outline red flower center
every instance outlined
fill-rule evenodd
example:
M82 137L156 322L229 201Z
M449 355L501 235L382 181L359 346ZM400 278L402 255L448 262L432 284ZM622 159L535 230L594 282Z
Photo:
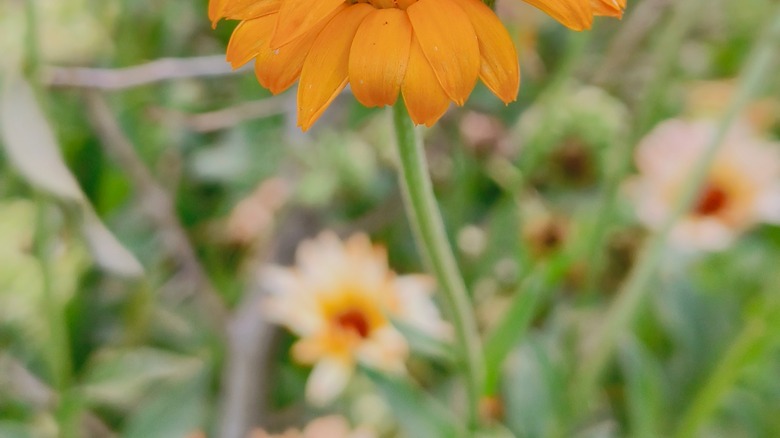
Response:
M728 194L721 188L715 185L709 184L703 190L694 209L695 215L706 216L715 215L724 209L728 201Z
M369 323L363 313L357 310L349 310L338 315L335 320L337 325L346 331L350 331L358 334L360 338L364 338L368 337L370 330Z

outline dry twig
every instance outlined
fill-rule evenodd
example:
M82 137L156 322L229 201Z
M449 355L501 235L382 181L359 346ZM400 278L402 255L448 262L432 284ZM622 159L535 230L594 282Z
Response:
M41 82L46 85L54 87L64 87L87 88L115 91L152 84L158 82L169 80L203 77L225 76L252 70L245 68L232 70L223 55L214 55L201 57L185 58L164 58L152 61L148 63L135 66L115 69L74 67L48 67L43 69Z
M291 93L255 101L243 102L233 106L214 111L197 114L188 114L163 108L154 108L150 111L155 118L165 118L199 133L207 133L231 128L240 123L253 120L288 113L287 103L295 97Z

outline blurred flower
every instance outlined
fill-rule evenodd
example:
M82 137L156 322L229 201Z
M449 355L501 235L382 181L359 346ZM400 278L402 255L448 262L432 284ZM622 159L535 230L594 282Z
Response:
M514 155L514 144L510 140L506 132L505 125L497 118L489 115L471 111L464 115L460 123L460 130L463 141L466 146L477 154L486 155L496 153L506 157Z
M481 399L479 406L481 417L492 421L499 422L504 421L505 415L505 407L503 401L499 397L493 396L488 396Z
M585 187L590 185L596 181L597 167L595 154L590 145L585 142L581 139L576 137L569 137L560 142L552 152L551 155L550 166L551 178L556 181L568 186L579 187Z
M250 244L268 233L272 230L276 213L286 202L289 196L290 188L288 184L280 178L271 178L261 183L250 196L242 200L231 212L227 225L227 237L231 242L246 245Z
M537 157L535 162L549 164L545 166L534 166L530 171L530 180L539 188L585 188L602 179L615 156L608 151L620 146L626 132L628 113L624 105L600 88L569 86L563 100L553 104L542 100L525 111L519 120L515 135L518 140L522 139L521 153Z
M365 428L352 429L346 419L340 416L333 415L316 419L312 421L302 430L290 429L280 434L270 434L262 430L256 430L251 433L249 438L374 438L376 435L371 431Z
M693 207L674 228L671 234L672 241L681 246L700 250L722 250L740 233L759 222L780 222L780 157L777 144L771 144L757 137L754 131L746 125L735 125L731 129L710 170L701 193ZM657 228L666 220L684 188L684 184L714 134L715 126L708 122L689 122L670 120L657 127L640 143L635 157L640 174L631 184L630 189L637 204L637 214L642 222L652 228Z
M687 84L685 97L686 113L692 117L701 118L707 118L716 117L726 111L728 103L732 100L737 90L737 80L722 80L700 81ZM751 102L747 107L743 115L744 120L760 132L769 131L774 124L780 120L780 103L777 99L767 98Z
M386 253L383 248L373 246L365 234L357 234L342 243L333 233L325 232L315 239L302 243L296 252L297 264L295 268L270 267L263 272L272 296L265 303L268 317L289 329L301 338L292 347L292 357L300 363L315 365L305 390L307 397L314 405L327 403L341 393L353 373L357 361L388 372L399 373L406 371L404 362L408 355L408 344L399 331L391 324L390 317L395 317L435 337L449 336L449 326L442 321L431 297L434 286L433 279L423 275L410 275L398 276L389 268Z
M558 216L548 213L540 213L530 217L528 221L524 224L522 231L522 237L532 255L536 257L544 257L557 252L565 245L569 230L569 223L564 217Z
M462 253L472 259L476 259L482 256L487 246L487 235L483 229L474 225L469 225L462 228L459 232L457 238L457 243L458 247Z

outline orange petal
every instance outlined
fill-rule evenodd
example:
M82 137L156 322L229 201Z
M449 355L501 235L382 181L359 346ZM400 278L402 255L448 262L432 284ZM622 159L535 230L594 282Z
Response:
M451 0L465 11L472 23L478 39L481 63L480 72L480 78L487 87L506 104L516 100L520 82L520 74L517 54L510 35L493 11L479 0Z
M329 16L313 27L305 34L293 40L282 47L273 49L267 43L259 52L255 64L255 72L259 82L274 94L280 93L291 86L299 77L306 57L312 45L320 32L333 16L345 8L347 4L343 4Z
M622 18L623 12L626 6L625 0L591 0L591 4L595 15L612 17L617 18Z
M226 54L226 58L234 69L239 67L245 64L257 56L261 49L268 44L274 30L276 23L277 14L271 14L255 19L241 22L234 31L228 44Z
M400 9L388 8L371 11L364 19L356 33L349 56L349 80L356 99L364 105L370 107L392 105L397 98L407 67L412 36L412 28L406 13Z
M462 105L473 89L479 74L480 66L479 46L474 29L468 16L463 10L453 3L439 0L421 0L411 5L407 10L415 34L425 55L447 95L458 105Z
M304 132L309 129L346 85L348 81L349 55L351 46L358 28L363 20L374 8L364 3L358 3L347 8L333 18L319 34L311 48L302 69L298 91L298 124Z
M225 16L223 12L228 0L210 0L208 4L208 16L212 24L212 28L216 27L218 21Z
M413 37L410 49L409 62L402 86L402 93L410 117L415 124L424 124L430 127L445 113L451 101L439 83L433 70L425 56L417 39Z
M319 23L333 12L338 7L347 3L343 0L284 0L279 12L279 19L277 28L271 41L271 47L275 49L280 47L309 31L311 27Z
M279 11L283 0L233 0L224 7L223 16L228 19L237 20L250 20L274 13Z
M528 3L542 10L566 26L574 30L584 30L591 27L593 20L593 12L591 9L590 0L524 0Z

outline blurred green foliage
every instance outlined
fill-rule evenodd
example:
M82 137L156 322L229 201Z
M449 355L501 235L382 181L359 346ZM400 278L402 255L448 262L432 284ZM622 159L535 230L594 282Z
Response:
M255 300L259 267L266 262L290 264L297 243L325 228L345 234L363 230L388 248L391 265L401 273L424 270L406 221L395 174L390 118L386 111L362 108L347 94L339 98L309 134L296 129L293 90L259 116L241 105L274 99L245 71L227 75L183 77L114 90L106 89L98 76L74 73L75 66L114 70L169 57L202 59L210 68L225 68L215 56L223 53L234 23L221 23L214 32L206 18L206 2L164 2L144 0L38 0L27 2L12 0L0 4L0 46L8 55L0 76L6 85L23 60L37 69L27 78L47 119L30 129L52 130L65 163L98 216L144 268L143 276L130 278L113 273L82 231L83 214L68 200L31 185L3 148L0 164L0 437L113 436L143 437L232 436L226 422L281 430L323 413L302 402L307 369L289 361L290 334L263 325ZM509 354L488 394L499 401L488 436L549 437L767 437L780 436L780 328L777 265L780 258L780 228L759 226L724 253L692 256L668 250L632 332L620 333L618 351L598 389L583 405L572 394L582 355L647 237L620 189L637 139L656 123L685 113L684 91L695 81L735 78L776 6L773 0L711 0L686 30L678 47L659 46L675 11L671 1L631 0L624 22L598 21L594 31L577 35L542 17L506 22L513 34L534 34L534 44L519 45L524 77L519 101L506 107L480 85L464 108L454 108L425 136L436 192L486 339L498 358ZM412 333L411 381L396 382L369 372L330 410L344 413L356 423L368 422L386 436L455 436L460 425L443 406L459 408L460 392L448 348ZM154 199L127 159L105 144L117 141L95 117L94 95L104 102L154 184L169 195L171 211ZM283 181L289 191L280 207L261 197L265 210L248 215L236 207L270 181ZM517 334L491 331L517 296L537 293L514 309L527 321ZM673 54L671 67L658 73L653 62L661 51ZM780 85L775 77L762 94L777 103ZM197 299L205 294L218 296L227 313ZM249 375L248 395L230 387ZM662 85L652 97L642 93L653 80ZM251 412L243 416L229 402L234 398ZM780 133L776 112L767 131ZM36 21L33 45L25 24ZM41 157L40 172L49 172L48 158ZM644 21L632 13L656 10ZM238 361L252 370L236 376ZM178 230L186 240L171 239Z

